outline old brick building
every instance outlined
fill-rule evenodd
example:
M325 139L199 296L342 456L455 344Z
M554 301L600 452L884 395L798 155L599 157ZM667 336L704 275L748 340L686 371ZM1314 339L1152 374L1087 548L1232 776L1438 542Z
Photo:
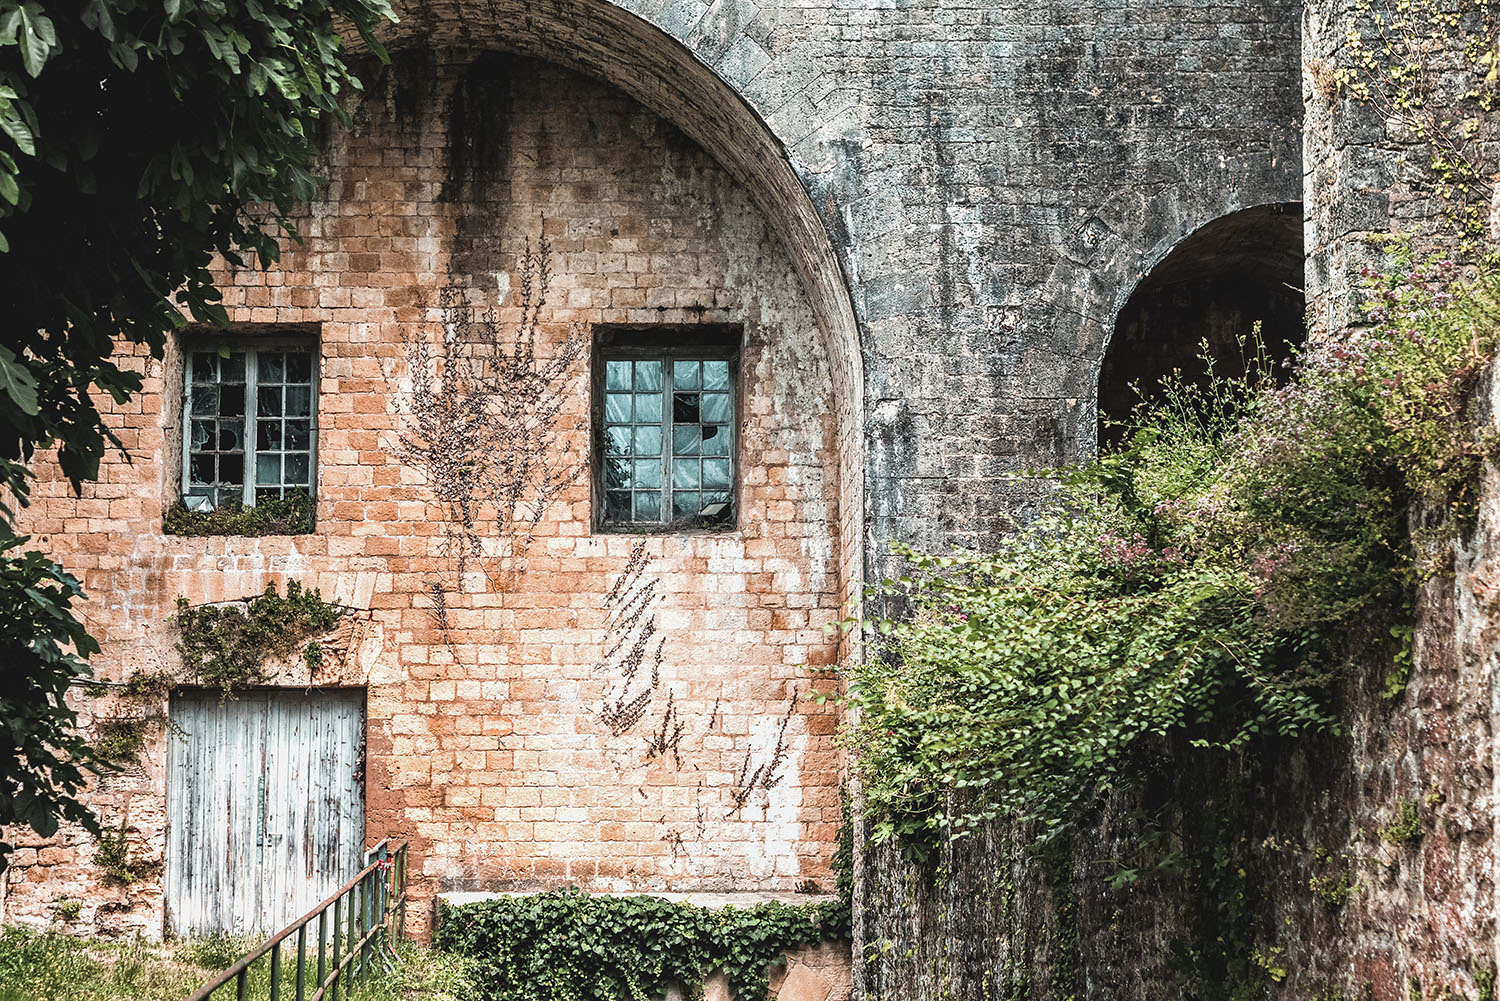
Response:
M828 627L887 562L889 544L979 545L1028 509L1035 491L998 476L1090 453L1098 401L1182 357L1181 345L1141 341L1142 317L1182 332L1267 320L1298 336L1303 281L1323 323L1336 319L1357 233L1389 225L1393 179L1369 186L1342 107L1304 88L1304 63L1334 54L1338 10L1289 2L960 3L955 0L817 4L679 0L436 0L408 5L390 32L391 66L371 66L352 132L328 140L325 187L278 266L223 273L229 332L186 331L161 361L139 358L147 389L112 415L125 448L79 499L47 468L23 527L85 582L105 680L175 667L174 605L240 600L296 579L351 609L314 664L292 657L270 690L231 704L189 692L156 706L178 721L218 718L240 740L285 724L290 747L317 731L351 778L332 793L344 840L411 839L421 895L576 883L590 889L782 893L829 886L841 780L832 709L802 699L844 652ZM159 727L133 768L101 779L92 797L107 825L124 827L144 877L123 887L102 881L92 841L75 831L19 851L0 891L0 918L43 924L60 896L84 900L78 930L190 931L187 815L221 807L248 825L216 851L278 852L274 788L211 804L199 787L244 781L196 774L189 742ZM494 334L504 352L535 341L524 386L545 420L505 446L533 460L517 491L467 512L440 488L443 437L421 429L463 354ZM313 532L256 537L167 535L163 513L177 499L264 497L302 484L317 502ZM117 692L82 706L96 720L151 709Z

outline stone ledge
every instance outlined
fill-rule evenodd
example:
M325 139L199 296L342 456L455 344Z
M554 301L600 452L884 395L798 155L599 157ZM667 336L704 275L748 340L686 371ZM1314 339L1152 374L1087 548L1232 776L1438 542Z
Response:
M614 898L651 897L712 909L734 906L749 907L774 901L790 905L832 902L839 900L835 894L809 894L792 891L665 892L647 891L584 891L588 896ZM555 892L557 888L498 892L457 891L439 894L437 899L451 906L461 906L502 898L532 896Z

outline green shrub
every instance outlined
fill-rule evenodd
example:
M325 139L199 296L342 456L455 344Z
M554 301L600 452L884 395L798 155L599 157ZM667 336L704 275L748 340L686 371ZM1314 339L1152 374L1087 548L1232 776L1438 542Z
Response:
M653 897L603 897L569 889L539 895L508 897L441 910L436 946L467 958L478 996L489 1001L625 1001L661 996L672 986L698 987L713 970L724 970L735 1001L757 1001L768 997L766 970L789 948L847 935L847 924L839 926L837 904L786 905L775 901L748 908L707 909Z
M1337 730L1330 683L1354 663L1397 662L1408 654L1413 584L1441 568L1451 539L1476 508L1475 480L1491 444L1477 432L1472 391L1495 348L1497 281L1454 284L1449 266L1413 267L1403 260L1399 276L1371 279L1370 327L1303 352L1286 384L1278 386L1262 355L1235 379L1213 374L1202 386L1171 378L1129 421L1127 442L1092 463L1050 472L1057 492L1045 511L990 553L921 554L904 548L911 572L877 592L904 616L872 625L872 653L851 669L845 740L856 754L875 839L897 836L919 854L942 832L959 833L1001 815L1037 820L1045 837L1099 791L1132 777L1136 749L1170 735L1207 748L1237 748L1263 736ZM1408 535L1407 514L1414 508L1439 513Z

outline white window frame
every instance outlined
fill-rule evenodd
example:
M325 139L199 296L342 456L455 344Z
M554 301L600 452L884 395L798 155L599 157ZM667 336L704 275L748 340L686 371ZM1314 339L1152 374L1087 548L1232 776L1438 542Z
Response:
M311 354L309 433L309 497L316 499L318 476L319 396L321 351L319 338L313 334L215 338L193 338L183 343L182 422L181 465L179 483L180 495L186 502L194 495L190 469L192 449L191 444L193 356L200 353L211 353L222 357L225 352L241 352L245 354L245 397L244 466L241 503L247 509L255 506L255 457L258 452L258 416L255 412L258 398L258 352L304 350Z

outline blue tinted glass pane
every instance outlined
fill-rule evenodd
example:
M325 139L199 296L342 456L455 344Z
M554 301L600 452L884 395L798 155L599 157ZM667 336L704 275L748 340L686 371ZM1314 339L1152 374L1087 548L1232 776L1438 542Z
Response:
M702 485L706 488L727 488L729 484L729 459L704 459L702 463Z
M281 416L282 412L281 386L259 387L257 397L258 401L257 412L259 416Z
M189 448L193 451L200 451L209 447L214 431L214 423L210 421L204 421L194 420L192 424L191 440Z
M258 455L256 461L256 480L258 484L276 485L281 482L281 464L279 455Z
M698 492L694 491L673 492L672 505L673 509L672 514L674 519L696 516L701 508Z
M305 420L289 420L285 422L285 448L296 450L309 448L310 436L310 421Z
M660 456L662 448L662 429L658 426L642 426L634 428L634 454Z
M673 430L673 455L699 455L702 429L696 424L675 426Z
M211 417L217 415L218 397L218 391L216 386L194 387L192 394L191 412L193 416Z
M675 361L673 365L673 390L695 390L701 387L700 368L700 363L696 361Z
M630 486L630 460L619 458L611 455L606 457L604 469L605 475L605 484L608 489L626 488Z
M226 358L220 359L220 382L243 383L245 372L245 355L241 353L232 353Z
M659 392L650 394L638 394L635 399L635 420L639 422L662 421L662 396Z
M635 520L649 522L661 521L661 495L659 491L637 491L634 496L635 500Z
M631 493L627 491L607 491L606 496L606 507L605 516L608 521L621 522L630 520L630 509Z
M203 383L210 383L216 381L216 356L205 352L198 352L193 354L192 371L192 378L194 382Z
M635 386L636 391L647 390L660 390L662 381L662 361L639 361L634 364Z
M661 474L662 464L659 458L635 460L634 475L636 487L659 488L661 484Z
M311 411L311 389L307 386L287 386L286 391L286 412L288 416L309 416Z
M264 352L259 355L258 379L262 383L279 383L284 381L286 373L283 354L279 352Z
M631 419L631 396L627 394L608 393L606 397L606 420L610 423L628 423Z
M705 361L703 365L703 388L707 390L727 389L729 384L729 363L725 361Z
M696 488L700 485L699 480L699 461L695 459L675 459L673 465L673 478L672 483L674 490L678 488Z
M606 366L606 388L612 390L629 390L631 386L631 363L627 361L607 361Z
M306 383L311 382L312 357L310 352L291 352L286 355L287 381L292 382L299 382Z
M708 425L702 427L702 454L707 455L725 456L729 455L730 432L728 428L723 426Z
M729 397L727 393L706 393L702 395L701 418L704 423L727 423L730 418Z
M631 430L629 427L611 426L606 429L605 449L607 454L616 455L630 455Z
M291 453L285 455L284 483L290 485L306 485L309 481L309 456L305 453Z

